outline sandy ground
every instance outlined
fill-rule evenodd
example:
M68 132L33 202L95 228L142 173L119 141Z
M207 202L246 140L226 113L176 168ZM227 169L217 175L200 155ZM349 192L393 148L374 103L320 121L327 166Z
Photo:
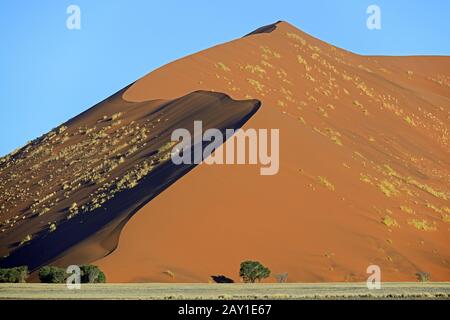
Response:
M282 284L161 284L155 283L153 284L107 284L85 285L79 290L68 290L65 285L31 284L14 284L8 285L0 284L0 299L124 299L142 300L161 299L281 299L450 299L450 283L385 283L380 290L368 290L364 283Z

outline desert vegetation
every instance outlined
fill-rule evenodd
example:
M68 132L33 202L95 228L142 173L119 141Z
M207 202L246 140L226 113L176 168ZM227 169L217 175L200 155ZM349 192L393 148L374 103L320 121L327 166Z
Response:
M318 176L317 178L320 184L327 188L328 190L333 191L335 190L335 186L325 177L321 176Z
M67 273L65 268L62 268L54 266L45 266L40 268L38 273L41 283L65 283L67 279L70 274ZM105 275L102 270L98 267L94 265L83 265L79 267L81 272L80 277L81 283L105 283L106 279Z
M243 280L245 282L253 283L257 281L259 282L264 279L269 277L271 272L267 267L263 266L260 262L256 261L245 261L241 263L239 275Z
M223 71L228 72L232 70L222 62L217 62L215 66Z
M0 269L0 283L24 283L28 277L29 276L28 271L28 267L26 266L19 266L21 267L8 268Z
M39 279L41 283L55 284L60 283L65 283L69 275L66 271L66 269L54 266L42 266L37 272ZM0 268L0 283L25 283L29 276L28 267L26 266L19 266L21 267L7 268ZM99 267L94 265L83 265L79 267L81 272L80 277L81 283L105 283L106 279L105 275Z
M100 268L94 265L82 265L81 267L80 265L81 273L81 283L105 283L106 281L106 277L104 273L100 269Z
M410 219L409 221L408 219L408 224L414 227L419 230L426 231L434 231L436 230L436 226L425 219Z
M392 227L398 227L399 225L397 221L392 217L389 215L387 215L382 218L382 223L386 226L391 228Z
M41 283L65 283L66 280L68 275L67 276L66 269L53 266L45 266L41 268L40 267L38 275Z
M34 224L35 228L13 243L13 249L25 246L33 242L38 234L55 232L62 223L79 215L97 211L107 202L123 191L135 187L158 166L169 159L172 144L155 145L149 157L140 157L141 152L148 152L147 145L157 137L157 132L167 118L162 119L157 116L136 120L128 118L126 111L103 115L91 125L76 126L62 125L2 159L0 166L1 177L0 182L0 195L1 213L0 230L2 234L8 234L31 219L39 219L40 223ZM7 252L1 252L3 257Z

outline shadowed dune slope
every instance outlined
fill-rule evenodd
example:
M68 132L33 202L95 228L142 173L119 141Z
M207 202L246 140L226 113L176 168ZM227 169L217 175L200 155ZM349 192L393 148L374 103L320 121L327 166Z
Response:
M208 282L211 275L223 275L238 281L239 262L248 259L256 259L269 266L274 274L288 272L288 281L314 282L366 280L366 268L372 264L381 266L383 281L415 281L417 271L429 272L432 280L450 280L449 172L450 57L378 57L362 56L331 46L304 33L282 21L269 33L259 33L220 45L165 65L135 82L123 95L127 102L178 96L197 89L225 92L236 99L256 98L262 102L262 108L243 128L280 128L280 172L274 176L260 176L258 166L211 166L202 164L141 209L124 228L116 252L97 262L113 281Z

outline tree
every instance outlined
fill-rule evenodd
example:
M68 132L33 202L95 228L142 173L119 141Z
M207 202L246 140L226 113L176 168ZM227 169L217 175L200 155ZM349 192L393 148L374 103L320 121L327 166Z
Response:
M39 278L42 283L64 283L67 279L69 275L67 274L66 269L53 266L43 266L39 271ZM79 267L81 272L80 277L82 278L80 279L81 283L106 283L106 278L104 274L97 266L93 265L83 265Z
M28 273L28 267L26 266L22 266L18 267L4 269L0 269L0 283L22 283L26 282L26 280L29 274Z
M43 283L63 283L66 281L67 277L66 270L62 268L51 266L45 266L39 269L39 278L42 284Z
M261 280L266 278L270 276L271 270L264 266L259 262L257 261L245 261L241 263L240 268L240 272L239 274L241 278L242 278L244 282L249 283L247 282L253 283L256 281L260 282Z
M81 283L104 283L106 282L106 278L103 272L97 266L93 265L82 265L81 267L80 265L81 273Z

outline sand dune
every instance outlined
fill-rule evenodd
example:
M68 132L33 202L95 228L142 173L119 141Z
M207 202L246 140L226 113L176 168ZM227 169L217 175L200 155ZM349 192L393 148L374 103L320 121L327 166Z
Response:
M449 83L450 57L367 57L350 53L313 38L286 23L279 23L273 32L253 35L203 51L160 68L139 80L125 92L124 99L132 101L144 101L151 98L176 96L195 89L222 91L237 99L253 97L263 102L260 110L244 128L280 128L280 173L272 177L260 177L255 168L243 166L199 166L142 209L125 227L117 251L98 262L116 281L208 281L210 275L223 274L238 281L238 264L245 259L257 259L270 266L274 273L288 272L290 281L347 281L365 279L367 265L379 264L385 281L414 281L416 271L430 272L434 280L449 280L450 252L448 215L449 179L448 132L450 97ZM170 86L166 80L176 76L182 80ZM173 280L162 273L169 269L177 276ZM215 180L214 190L201 187Z
M450 280L450 205L450 174L448 129L450 112L450 57L393 57L361 56L327 44L304 33L284 21L258 29L247 36L180 59L151 72L99 106L73 120L68 129L70 139L82 139L71 135L78 126L95 127L97 119L125 110L126 118L121 127L133 120L140 123L164 103L197 91L225 93L235 100L240 112L227 114L229 121L221 124L240 125L252 115L243 128L280 128L280 172L274 176L262 176L254 165L199 165L155 197L144 192L130 192L121 199L131 199L126 214L109 226L102 229L54 257L56 263L95 262L105 271L110 282L209 282L211 275L224 275L238 281L239 262L255 258L270 267L274 274L288 272L290 281L308 282L357 281L367 279L366 267L374 263L381 267L383 281L414 281L416 271L430 272L433 281ZM33 186L43 178L19 174L31 165L43 163L62 148L56 146L51 155L40 149L40 160L32 163L18 161L26 151L38 149L45 140L1 161L2 203L7 204L1 214L2 219L11 219L17 215L14 225L0 235L0 254L12 253L0 265L11 265L26 261L28 254L36 254L32 239L13 251L9 245L40 229L34 219L49 218L38 223L41 228L54 219L54 215L65 215L73 201L71 194L53 215L44 214L36 218L27 217L19 224L20 212L32 204L13 196L14 186L27 178ZM85 197L95 190L97 182L79 190ZM108 211L115 212L120 204L106 201ZM114 234L114 240L105 245L97 239L110 239L102 233ZM114 247L122 226L117 248L103 259L97 259ZM204 121L209 119L218 107L204 113ZM128 165L136 165L137 157L125 160ZM122 177L125 171L119 170L110 177ZM173 114L177 120L189 108ZM160 146L143 148L148 153Z
M202 120L204 129L217 128L224 132L226 128L239 128L260 106L257 100L234 101L224 94L201 91L193 92L175 100L134 103L125 102L121 97L125 89L113 96L43 137L34 141L4 162L1 173L5 180L3 197L7 197L15 187L11 177L18 176L25 181L20 183L21 199L7 198L5 202L8 206L8 224L2 223L3 231L0 238L0 248L2 255L7 255L0 261L2 268L26 264L32 271L43 265L54 264L61 265L80 264L100 258L110 253L116 246L121 229L138 210L153 198L193 168L196 164L176 165L169 161L173 144L170 136L173 130L181 127L193 132L193 120ZM18 212L25 213L16 218ZM41 198L34 201L33 196Z

